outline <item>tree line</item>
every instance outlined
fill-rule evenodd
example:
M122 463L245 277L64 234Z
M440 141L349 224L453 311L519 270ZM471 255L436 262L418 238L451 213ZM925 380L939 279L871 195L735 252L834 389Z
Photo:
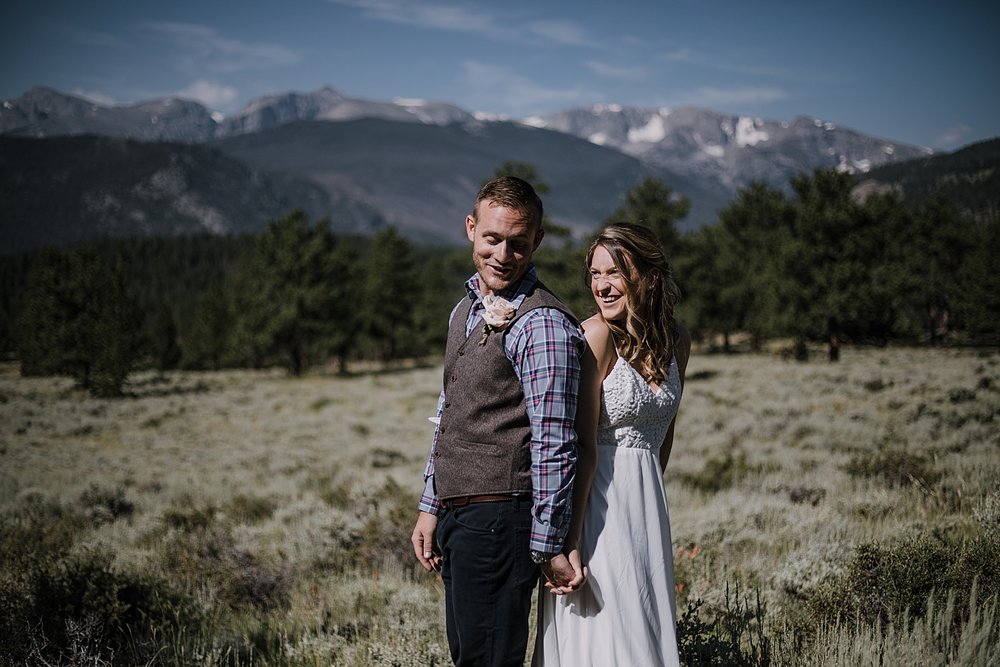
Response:
M311 221L299 210L271 222L259 235L224 238L205 236L108 241L60 250L48 249L2 258L0 265L0 346L19 361L24 375L67 374L97 396L119 395L129 372L141 366L160 370L282 366L295 375L329 363L343 373L354 359L390 360L439 354L443 348L448 315L473 267L466 249L415 246L389 226L369 238L334 234L328 220ZM937 344L948 341L993 344L1000 342L1000 281L995 251L1000 247L1000 224L963 217L945 198L931 197L912 207L888 193L855 199L853 177L830 170L793 178L790 194L758 182L743 189L719 215L718 223L681 235L676 224L687 212L689 203L660 181L648 178L631 189L624 203L603 222L624 221L650 225L665 244L683 295L678 315L698 340L720 335L724 350L735 333L748 334L753 348L774 337L792 340L798 357L805 356L808 342L825 341L834 360L841 342L885 344L890 341ZM589 239L577 239L547 219L548 235L535 257L542 279L582 317L594 312L583 264ZM528 164L507 163L496 171L526 177L543 193L549 188Z

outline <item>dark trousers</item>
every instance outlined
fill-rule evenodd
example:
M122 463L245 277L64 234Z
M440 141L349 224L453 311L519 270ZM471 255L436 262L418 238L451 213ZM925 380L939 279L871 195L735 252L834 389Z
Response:
M522 666L525 658L532 593L539 577L539 569L530 559L531 501L529 497L500 502L476 503L448 510L442 516L437 527L437 540L443 556L442 576L446 592L446 622L450 652L455 665L461 667L481 667Z

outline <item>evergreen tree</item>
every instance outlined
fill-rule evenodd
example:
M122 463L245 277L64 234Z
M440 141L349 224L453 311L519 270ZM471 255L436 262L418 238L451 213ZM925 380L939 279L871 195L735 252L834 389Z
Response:
M921 314L928 341L932 344L938 343L959 324L955 307L960 300L960 273L966 260L973 252L978 231L971 219L960 215L947 199L939 195L930 198L917 207L913 214L910 228L902 238L913 247L908 256L910 263L908 270L913 279L912 307Z
M961 323L973 341L993 345L1000 345L1000 251L1000 216L975 229L971 238L972 244L957 271L957 283L953 302L960 315Z
M124 383L140 350L140 313L128 288L129 269L121 254L102 256L91 247L83 247L64 253L50 251L42 254L34 264L29 275L19 325L19 351L24 375L68 374L94 396L107 397L120 395Z
M409 242L397 233L394 227L388 226L378 231L373 238L368 253L362 288L363 328L368 344L384 362L397 357L402 343L411 337L414 318L414 294L416 284L415 261L413 249Z
M429 256L417 267L412 327L414 352L419 356L441 353L445 348L449 315L454 306L465 294L463 283L470 274L469 250L465 247L457 249L422 249Z
M299 375L311 364L323 359L330 353L337 327L352 327L353 314L339 310L337 302L338 288L351 279L337 263L334 249L337 242L325 220L311 227L303 211L296 211L270 224L258 239L253 251L245 255L226 282L230 308L234 318L228 349L231 361L260 367L276 359L294 375Z
M830 170L818 170L811 175L801 175L791 180L795 196L793 226L786 244L777 250L786 280L782 284L789 287L778 305L779 321L786 332L796 337L796 357L805 358L805 341L820 338L827 340L831 361L838 358L840 341L846 337L856 340L872 338L882 342L894 326L894 310L891 306L893 288L882 279L887 273L875 269L885 268L887 240L884 235L888 227L872 217L853 197L851 176Z
M168 305L161 303L150 318L146 326L146 342L147 352L151 356L158 371L162 374L166 371L177 367L181 360L182 355L178 340L178 331L173 313Z
M361 285L364 273L364 269L358 244L349 239L336 239L334 251L329 255L330 273L334 278L328 288L326 296L319 311L318 323L323 323L321 331L323 338L316 344L320 354L324 356L333 355L338 361L339 373L346 373L349 358L356 353L363 325L361 312Z
M774 314L787 287L775 259L775 250L784 246L787 242L793 211L782 193L762 183L755 183L742 190L731 204L720 212L720 223L700 229L686 239L687 253L682 257L680 271L688 312L694 311L696 325L723 334L723 348L729 350L729 334L738 331L750 332L752 349L758 349L763 335L774 333Z
M229 355L231 330L234 318L230 305L227 290L220 284L204 291L195 299L194 314L181 338L181 346L182 354L181 363L184 368L217 370L221 368Z
M526 162L507 160L500 165L494 172L493 177L512 176L519 178L531 184L538 195L544 200L544 196L551 191L551 186L540 178L535 166ZM563 241L560 245L565 246L572 235L570 228L553 222L547 212L543 214L542 226L550 240L550 245L556 245L552 242L559 238Z
M616 209L603 223L626 222L645 225L653 229L663 244L669 258L676 255L680 249L680 235L676 228L677 222L686 216L690 208L690 201L683 197L675 197L670 187L661 181L651 177L645 179L627 193L625 204Z

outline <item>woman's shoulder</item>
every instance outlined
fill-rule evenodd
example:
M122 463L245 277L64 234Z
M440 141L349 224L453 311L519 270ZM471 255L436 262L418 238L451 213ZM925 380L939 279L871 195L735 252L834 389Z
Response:
M617 352L615 348L612 333L606 321L598 315L594 315L581 323L588 346L593 352L599 363L608 361L617 357Z
M609 343L612 338L611 331L606 321L598 315L593 315L581 323L584 334L588 341L592 346L596 343Z

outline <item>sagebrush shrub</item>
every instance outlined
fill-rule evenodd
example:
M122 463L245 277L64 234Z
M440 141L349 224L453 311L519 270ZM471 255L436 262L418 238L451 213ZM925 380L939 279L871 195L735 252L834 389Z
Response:
M130 517L134 513L135 505L127 499L124 487L107 488L93 482L80 496L80 502L90 522L97 526L115 521L119 518Z
M43 557L17 579L7 577L0 588L0 615L7 619L5 630L11 630L5 648L8 658L18 655L39 664L62 664L80 659L80 652L85 649L88 664L146 664L162 653L163 647L157 638L167 629L178 633L181 623L196 624L201 615L198 607L186 596L178 592L168 582L149 573L119 570L112 565L113 555L100 551L83 551L55 559Z
M682 473L680 477L681 481L690 486L705 493L714 493L733 486L749 474L760 471L762 466L749 464L746 453L742 452L735 454L731 450L723 457L713 457L708 459L699 473Z
M937 482L942 475L932 468L924 456L898 448L885 448L874 453L868 452L860 452L854 455L844 468L847 473L855 477L880 480L890 487L904 486L915 482L927 487Z
M841 577L815 592L809 601L814 618L821 623L833 623L844 620L869 624L886 623L892 618L906 613L915 618L922 617L932 596L938 600L952 594L960 611L967 613L974 581L978 587L979 599L985 600L1000 592L1000 536L981 534L965 540L921 534L887 544L872 542L857 546L852 559Z

